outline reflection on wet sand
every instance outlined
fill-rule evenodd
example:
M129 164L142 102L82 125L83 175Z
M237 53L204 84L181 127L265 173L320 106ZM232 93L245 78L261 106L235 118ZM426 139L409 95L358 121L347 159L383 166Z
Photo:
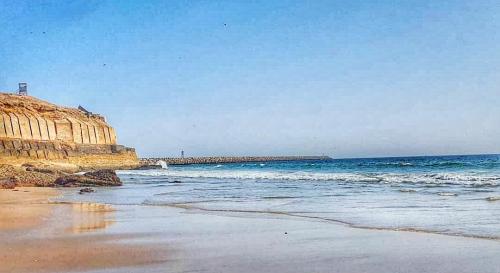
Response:
M72 203L72 225L69 230L73 233L81 233L94 231L107 228L115 222L114 217L114 210L111 205L96 203Z
M47 188L36 188L38 189L24 188L20 187L15 190L0 190L0 230L5 230L26 229L34 227L40 224L51 215L51 208L45 205L48 198L56 196L57 192L53 189Z
M160 264L166 261L168 252L165 245L151 242L131 243L126 241L137 239L146 239L155 235L147 233L135 232L118 234L111 232L102 233L88 231L99 231L110 226L119 216L117 211L111 206L97 203L79 203L54 201L48 199L55 197L60 193L57 189L35 188L23 188L15 191L9 190L0 190L0 273L22 273L37 272L41 273L86 271L93 270L105 271L109 269L122 268L119 272L130 272L129 268L140 267L139 272L144 272L143 267L155 264Z

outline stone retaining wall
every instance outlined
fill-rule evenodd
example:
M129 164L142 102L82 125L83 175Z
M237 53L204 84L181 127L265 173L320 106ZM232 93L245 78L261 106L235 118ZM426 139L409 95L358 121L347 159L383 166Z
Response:
M84 169L103 168L111 168L115 169L120 168L133 167L137 166L137 158L134 149L125 147L120 145L105 145L87 144L69 145L63 142L57 141L43 141L10 139L0 139L0 164L20 165L32 162L50 162L74 164Z
M107 124L104 117L89 112L85 110L59 106L30 96L21 96L13 94L0 93L0 164L21 165L27 163L40 162L50 164L54 163L72 164L76 168L86 169L91 168L125 168L137 166L139 163L134 149L127 148L123 146L117 145L116 134L113 128Z
M91 119L85 120L68 117L67 118L54 120L42 116L20 113L8 113L0 111L0 138L6 138L28 140L36 140L53 141L57 140L70 143L83 144L105 144L112 145L116 144L116 135L114 129L96 120Z

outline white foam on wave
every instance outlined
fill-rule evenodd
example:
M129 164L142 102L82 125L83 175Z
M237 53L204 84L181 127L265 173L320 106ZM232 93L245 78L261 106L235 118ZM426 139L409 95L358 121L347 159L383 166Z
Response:
M207 170L179 170L170 169L166 170L128 171L120 171L121 174L127 175L160 176L182 178L200 178L223 179L260 180L320 181L357 182L394 184L403 183L428 184L450 184L480 186L484 185L495 186L500 185L500 175L491 174L491 175L467 173L363 173L330 173L295 171L297 172L271 171L243 170L221 170L217 169Z
M168 169L168 167L167 162L163 161L164 160L159 160L157 163L157 165L161 166L163 170L164 169Z

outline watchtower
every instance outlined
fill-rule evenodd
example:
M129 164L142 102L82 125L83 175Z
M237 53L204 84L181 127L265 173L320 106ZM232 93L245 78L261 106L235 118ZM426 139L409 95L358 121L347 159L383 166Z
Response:
M19 85L18 94L22 96L27 96L28 94L27 87L27 83L19 83Z

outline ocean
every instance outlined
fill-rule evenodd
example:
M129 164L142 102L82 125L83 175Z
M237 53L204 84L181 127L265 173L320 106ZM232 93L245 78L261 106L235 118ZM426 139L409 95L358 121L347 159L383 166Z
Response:
M468 155L464 156L441 156L352 159L339 159L312 161L239 163L213 165L199 165L169 166L165 169L153 170L118 171L125 186L113 188L97 188L95 193L80 195L74 190L68 189L62 198L74 201L99 202L123 206L171 206L184 208L188 211L201 213L232 214L239 217L292 217L310 221L328 221L357 228L400 230L485 238L500 239L500 155Z

